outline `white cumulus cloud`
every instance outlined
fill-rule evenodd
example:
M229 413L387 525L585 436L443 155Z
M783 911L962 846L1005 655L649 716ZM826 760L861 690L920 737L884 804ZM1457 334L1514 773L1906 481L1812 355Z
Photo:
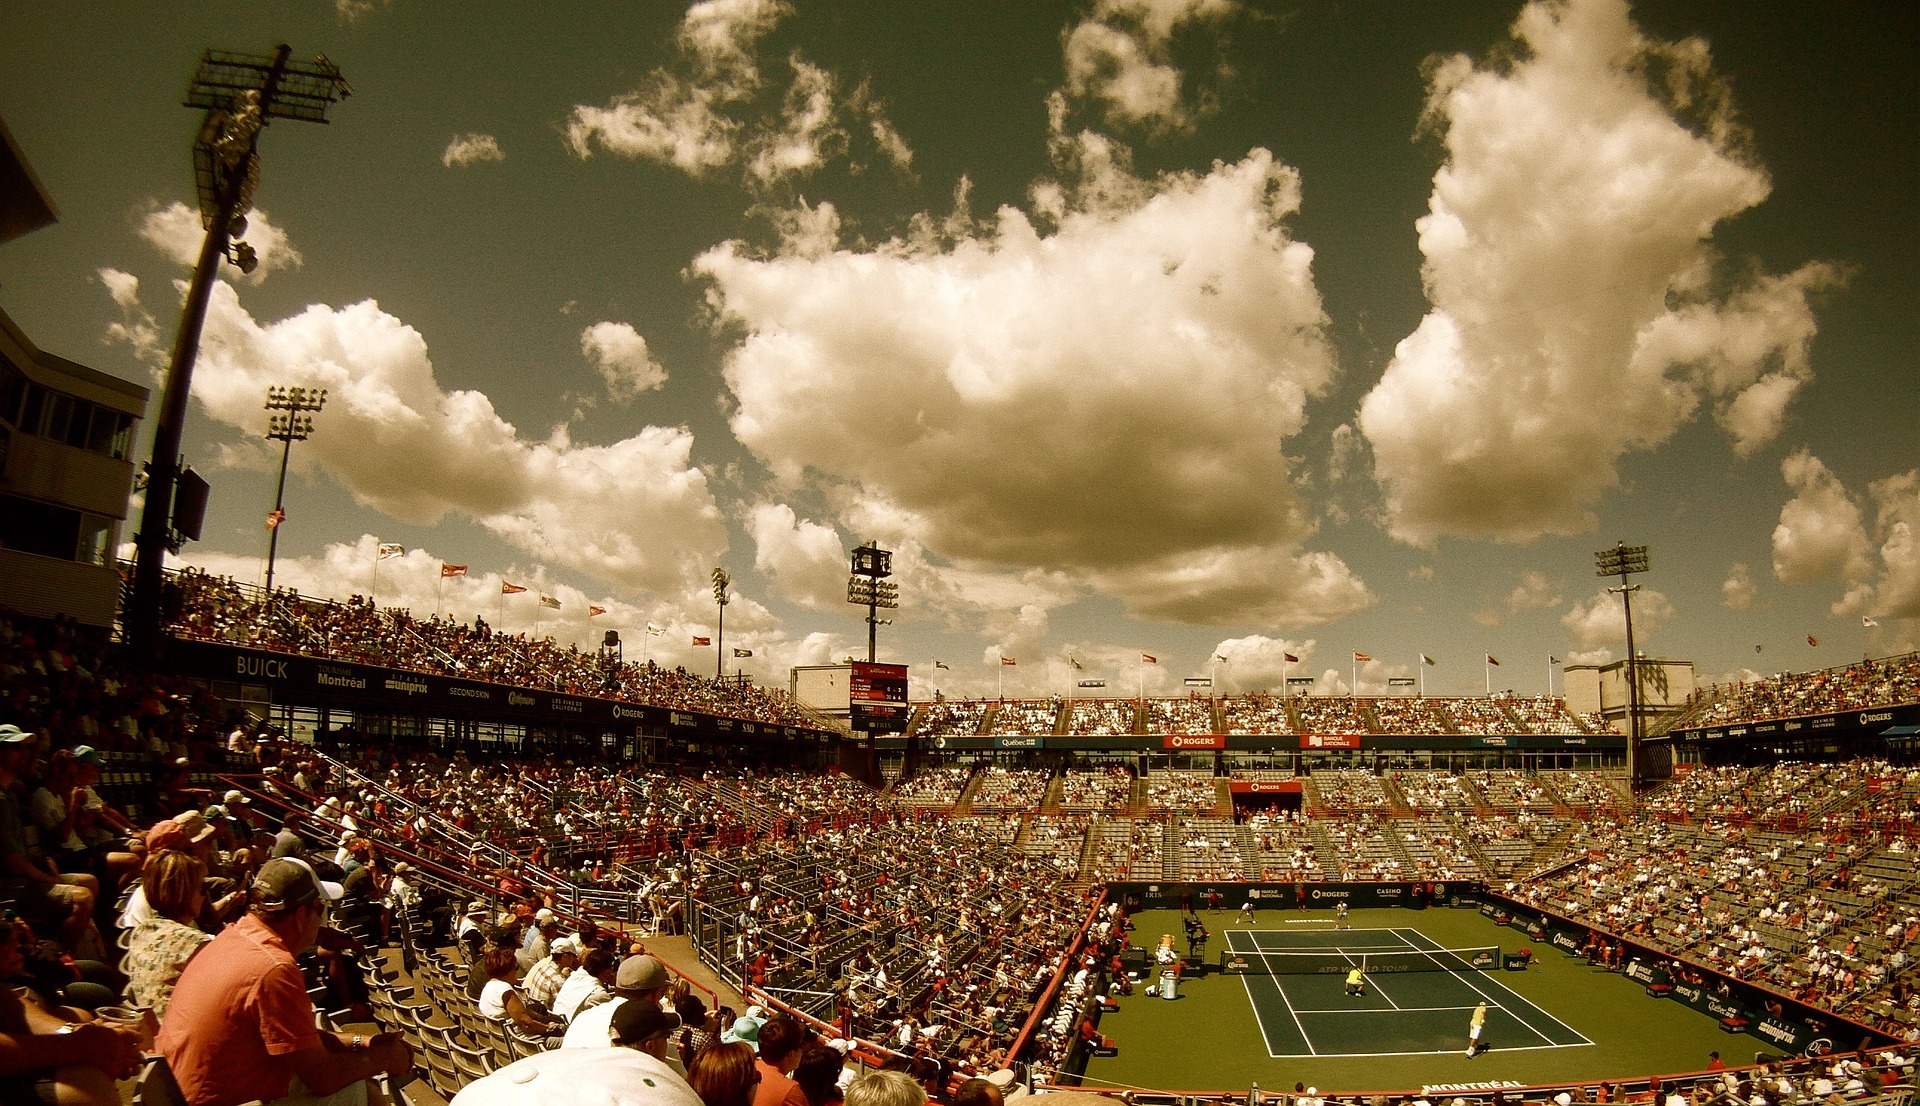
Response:
M580 340L582 352L594 366L604 380L609 397L617 403L624 403L642 392L661 388L667 381L667 372L652 356L645 338L630 324L604 321L583 329Z
M863 83L848 91L838 76L794 51L786 60L792 78L784 89L770 89L759 58L760 43L794 9L782 0L708 0L690 6L676 35L678 65L653 69L636 88L601 105L576 104L567 125L566 143L577 156L586 158L596 150L667 164L696 177L724 167L742 167L749 182L763 187L810 172L851 151L856 133L864 136L882 158L903 169L911 162L911 150Z
M288 318L263 324L247 311L230 285L214 288L192 391L210 417L256 439L265 428L261 400L270 383L328 388L328 402L299 458L325 467L362 503L408 523L433 524L450 512L467 515L517 548L544 561L611 583L669 595L699 585L727 539L705 476L689 462L693 438L684 427L649 427L607 446L576 444L559 428L543 440L523 438L481 392L441 388L422 335L369 300L339 308L315 304Z
M140 236L183 267L192 268L197 262L206 236L198 210L182 202L176 201L164 207L154 205L143 218L139 228ZM243 280L258 286L273 272L299 268L305 261L283 230L272 223L263 209L255 208L247 216L247 228L243 240L255 250L258 263L253 273L244 275L233 264L220 264L217 274L230 280Z
M1839 577L1846 581L1862 580L1870 570L1870 552L1859 506L1831 470L1804 448L1782 461L1782 473L1795 496L1782 507L1780 519L1772 535L1773 567L1776 578L1789 585Z
M1741 561L1730 565L1728 575L1721 585L1723 606L1736 611L1747 611L1753 608L1757 594L1749 566Z
M1098 0L1088 18L1072 27L1065 36L1064 48L1068 96L1096 104L1108 124L1145 124L1177 130L1190 127L1198 110L1184 101L1182 72L1173 64L1170 47L1175 33L1182 25L1221 19L1239 8L1232 0Z
M442 155L443 165L447 167L462 167L479 162L504 161L506 155L493 135L481 133L466 133L454 137L449 143Z
M1709 402L1738 455L1750 454L1778 434L1791 399L1811 376L1806 350L1815 330L1807 296L1838 279L1826 265L1729 284L1716 276L1709 241L1717 225L1766 199L1770 181L1748 156L1702 42L1650 42L1632 26L1624 0L1529 4L1515 23L1518 60L1477 65L1461 56L1434 67L1425 121L1444 141L1448 158L1435 176L1429 212L1416 222L1431 312L1403 342L1359 412L1395 538L1425 546L1446 535L1519 540L1592 528L1591 504L1618 481L1617 462L1627 452L1657 447Z
M755 545L755 566L778 595L817 610L845 611L848 555L837 531L831 526L799 518L789 504L764 502L749 509L746 528Z
M1862 615L1879 619L1920 620L1920 468L1870 482L1865 502L1873 509L1871 531L1862 504L1820 460L1803 448L1783 461L1783 474L1795 496L1784 505L1773 535L1774 574L1784 583L1804 583L1837 578L1845 591L1830 607L1834 615ZM1920 627L1909 624L1898 631L1912 637Z
M1299 209L1298 175L1257 150L1235 164L1079 195L1049 235L1011 206L980 228L949 223L942 232L856 251L810 235L808 249L765 256L730 242L695 260L720 321L745 333L725 362L735 435L787 485L816 484L840 505L849 531L883 533L852 519L853 504L891 522L935 558L960 567L1060 573L1149 617L1205 622L1267 619L1319 624L1367 606L1373 596L1337 556L1300 549L1314 526L1298 501L1282 444L1303 427L1306 400L1327 388L1334 370L1308 247L1291 239L1284 222Z
M1575 663L1604 663L1585 659L1600 649L1619 646L1623 656L1627 632L1622 598L1603 589L1584 602L1576 602L1560 621L1572 637ZM1632 595L1633 621L1637 649L1645 653L1648 638L1676 617L1676 609L1664 593L1642 587Z

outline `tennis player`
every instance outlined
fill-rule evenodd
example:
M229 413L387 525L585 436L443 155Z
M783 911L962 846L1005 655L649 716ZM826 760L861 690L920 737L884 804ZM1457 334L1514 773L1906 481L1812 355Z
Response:
M1350 929L1349 907L1347 902L1343 900L1336 905L1336 927L1342 929Z
M1348 973L1345 986L1345 994L1365 996L1366 992L1366 979L1363 969L1356 964Z
M1255 910L1255 901L1250 897L1242 907L1236 920L1243 920L1249 923L1256 923Z
M1488 1008L1485 1002L1481 1002L1476 1007L1471 1017L1469 1045L1465 1054L1470 1058L1476 1055L1481 1048L1481 1040L1484 1029Z

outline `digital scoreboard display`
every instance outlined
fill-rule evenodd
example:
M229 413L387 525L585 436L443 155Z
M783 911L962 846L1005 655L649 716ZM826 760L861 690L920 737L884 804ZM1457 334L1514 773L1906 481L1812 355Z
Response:
M904 732L908 717L908 668L904 665L852 662L848 685L850 720L854 730L871 734Z

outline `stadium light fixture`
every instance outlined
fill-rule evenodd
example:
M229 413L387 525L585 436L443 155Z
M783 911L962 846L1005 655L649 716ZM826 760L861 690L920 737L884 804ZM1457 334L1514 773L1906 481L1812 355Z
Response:
M869 629L869 663L875 662L877 654L877 626L891 623L891 619L878 619L877 612L881 609L894 609L898 607L898 586L885 578L892 576L891 561L892 553L879 547L874 540L852 551L848 592L848 603L868 607L866 619Z
M723 675L723 659L725 655L724 638L724 611L729 602L728 589L731 579L724 569L716 567L711 573L712 589L718 612L718 625L716 637L716 680Z
M273 582L280 526L285 522L284 493L292 442L308 440L313 431L312 414L320 411L326 402L327 390L301 387L270 386L264 408L271 413L265 438L283 442L283 456L280 466L274 509L267 519L270 537L265 576L266 601L270 606L273 601Z
M1618 544L1613 548L1595 552L1596 574L1602 577L1619 577L1621 585L1606 589L1623 597L1627 654L1626 675L1629 725L1627 754L1629 787L1637 791L1643 783L1640 759L1641 731L1638 660L1635 649L1630 595L1640 587L1629 583L1630 575L1649 571L1648 547Z
M183 306L157 419L140 526L137 535L133 591L123 613L123 632L136 656L156 659L160 645L164 557L171 538L170 527L191 378L215 276L223 260L245 269L258 262L251 248L233 249L233 241L245 232L244 218L259 181L258 141L261 130L276 118L325 124L329 106L351 93L337 66L322 55L305 64L290 64L291 47L283 43L269 56L206 51L190 84L185 105L205 112L192 154L205 237Z

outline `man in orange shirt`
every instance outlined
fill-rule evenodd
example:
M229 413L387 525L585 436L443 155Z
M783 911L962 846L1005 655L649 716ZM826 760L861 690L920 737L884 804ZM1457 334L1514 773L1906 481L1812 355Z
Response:
M321 881L304 859L278 858L263 866L250 889L250 911L207 944L182 973L157 1040L189 1106L232 1106L254 1100L334 1106L382 1105L385 1099L368 1080L381 1073L399 1077L412 1072L412 1051L397 1034L380 1033L372 1038L321 1032L315 1028L313 1006L294 956L316 942L328 901L340 898L339 885Z
M758 1040L759 1055L755 1065L761 1076L752 1106L809 1106L807 1098L797 1082L789 1077L813 1035L796 1019L782 1013L771 1018L759 1029Z

